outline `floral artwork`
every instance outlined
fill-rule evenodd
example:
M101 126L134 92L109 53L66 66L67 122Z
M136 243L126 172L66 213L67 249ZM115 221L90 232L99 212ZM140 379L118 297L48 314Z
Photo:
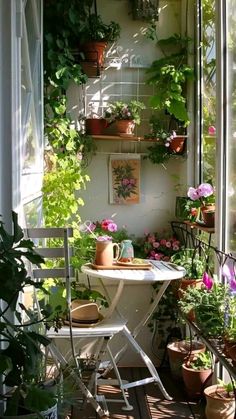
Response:
M110 203L115 204L136 204L140 202L140 157L139 155L132 157L124 155L121 159L117 159L117 156L110 156Z

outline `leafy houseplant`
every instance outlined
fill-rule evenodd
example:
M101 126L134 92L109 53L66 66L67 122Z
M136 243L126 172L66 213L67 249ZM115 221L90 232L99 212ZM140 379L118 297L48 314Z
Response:
M185 136L177 136L176 131L167 131L162 128L158 118L154 114L150 119L151 130L150 133L145 135L145 138L157 140L155 144L147 148L148 150L148 155L144 157L147 158L154 164L162 164L168 161L172 157L177 154L182 154L184 149Z
M25 259L35 264L43 262L42 258L34 252L34 243L30 240L24 239L22 230L17 222L17 216L14 212L12 215L13 227L13 234L9 234L4 227L3 222L0 222L0 277L1 281L0 294L0 298L4 303L0 311L1 327L0 371L3 378L3 384L12 388L12 390L2 395L2 399L6 402L5 416L12 416L34 412L38 414L55 405L56 401L55 395L41 387L42 382L45 378L43 373L44 369L44 349L51 341L40 333L50 313L49 307L39 313L41 319L19 302L19 297L26 286L33 286L45 293L44 288L40 282L36 283L29 277L27 273Z
M212 361L210 353L206 351L207 352L201 352L196 355L193 359L187 362L182 365L182 370L183 378L187 393L190 398L196 399L201 397L203 389L208 385L211 384L212 374Z
M208 183L202 183L196 188L190 187L187 194L190 199L186 204L186 208L190 213L190 218L192 222L199 218L199 211L197 211L198 207L201 210L202 218L205 225L209 227L214 227L215 204L215 200L214 189L212 185ZM195 209L195 213L192 212L193 209Z
M188 80L193 80L193 76L194 72L192 67L187 64L188 46L192 39L176 34L166 39L157 40L157 39L155 28L153 25L148 32L149 39L150 38L157 41L157 46L159 46L163 54L163 57L153 62L147 72L149 76L147 83L155 87L155 93L151 98L150 104L155 109L165 111L181 125L187 126L190 122L186 107L186 84Z
M108 123L116 122L116 128L119 134L124 134L133 135L133 132L135 125L139 125L141 122L141 112L145 107L144 103L136 100L131 100L128 104L122 101L118 101L108 104L107 108L105 112L105 117L108 121Z

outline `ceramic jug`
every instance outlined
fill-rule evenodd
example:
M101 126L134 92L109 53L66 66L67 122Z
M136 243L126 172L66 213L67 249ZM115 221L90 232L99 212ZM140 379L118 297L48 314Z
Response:
M106 266L112 266L113 262L117 260L119 256L119 245L116 243L112 243L112 241L97 241L96 244L95 265Z
M127 258L132 260L134 257L134 251L133 247L132 242L131 240L123 240L120 245L120 259L127 259Z

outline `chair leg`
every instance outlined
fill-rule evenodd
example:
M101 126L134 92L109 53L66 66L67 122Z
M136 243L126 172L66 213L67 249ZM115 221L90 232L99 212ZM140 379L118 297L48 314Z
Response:
M78 373L70 366L69 366L67 362L56 346L52 343L49 345L49 349L53 357L60 363L62 370L66 370L77 385L83 395L86 399L92 406L95 410L99 417L104 419L108 417L104 410L101 407L78 375Z
M168 394L163 385L155 367L151 360L136 341L133 337L127 326L124 326L123 331L122 331L135 351L140 355L148 369L152 377L153 378L148 378L131 383L126 384L121 386L125 389L145 384L149 382L156 382L166 400L172 400L172 397Z

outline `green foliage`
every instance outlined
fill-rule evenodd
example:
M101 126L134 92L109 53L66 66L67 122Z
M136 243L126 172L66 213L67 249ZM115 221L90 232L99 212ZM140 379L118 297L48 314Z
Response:
M44 261L34 250L34 243L30 240L24 239L23 232L17 221L17 216L14 212L12 216L13 230L13 234L10 234L5 230L3 222L0 222L0 279L1 283L0 292L0 298L4 303L0 311L0 325L1 337L0 341L1 345L0 354L0 373L3 379L3 383L11 387L15 387L12 397L7 399L6 413L14 416L19 414L19 406L31 407L33 412L37 411L36 400L31 396L32 404L27 404L26 400L30 397L32 390L39 382L42 378L44 356L43 351L46 346L50 343L50 340L38 332L39 328L44 328L44 324L48 320L44 316L45 312L39 313L41 320L39 320L21 303L19 303L19 296L26 286L34 286L44 292L46 292L41 283L34 283L27 273L26 265L27 261L38 265ZM40 408L44 410L55 404L55 396L49 395L44 391L42 397ZM13 311L11 315L17 319L17 322L12 321L9 315L9 310Z
M212 367L212 358L210 352L206 351L207 352L201 352L197 354L196 355L192 361L191 361L187 364L188 368L191 368L195 370L204 370L211 369Z
M107 107L105 114L105 118L106 118L111 122L115 120L130 120L134 121L137 125L139 125L141 121L141 111L145 109L145 105L141 102L136 100L132 100L128 103L126 103L122 101L118 101L111 103L108 104Z
M190 123L186 107L186 84L188 80L193 80L194 73L193 68L187 65L188 46L191 40L189 37L182 37L175 33L174 35L166 39L157 40L157 45L160 47L164 57L154 61L146 72L149 76L147 83L155 87L155 94L151 97L150 104L154 109L166 111L172 116L186 126Z
M78 38L81 44L87 41L94 41L115 42L120 36L121 28L119 24L113 21L112 20L109 24L105 24L102 20L101 16L94 14L90 14L77 29L78 29Z
M236 381L232 380L228 383L226 383L222 380L218 378L217 381L220 386L226 391L227 395L227 397L235 397Z
M206 255L201 256L198 251L197 249L191 249L186 248L177 253L171 257L171 261L176 264L183 267L186 271L186 275L185 276L186 278L197 279L201 278L206 269Z

